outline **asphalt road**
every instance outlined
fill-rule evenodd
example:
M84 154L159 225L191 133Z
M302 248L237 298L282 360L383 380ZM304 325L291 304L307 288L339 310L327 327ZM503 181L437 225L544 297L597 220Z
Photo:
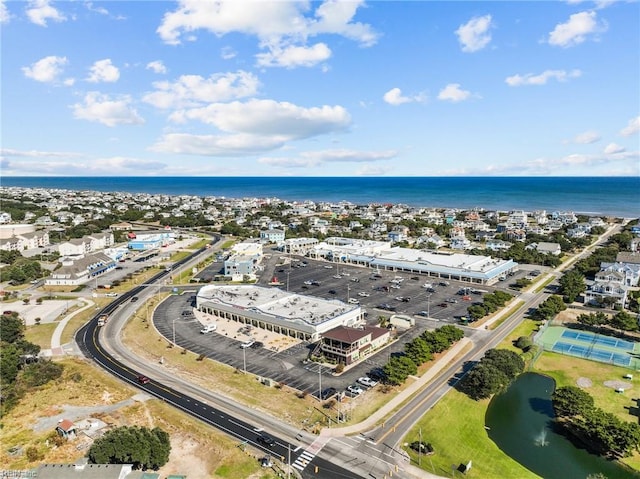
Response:
M211 394L203 400L195 396L202 395L202 391L197 391L187 383L174 378L159 378L148 372L149 366L139 359L131 361L135 356L119 348L114 334L109 335L108 331L121 311L131 306L130 299L134 296L143 296L148 285L159 284L169 275L170 271L162 271L155 276L145 285L139 286L122 295L111 303L76 333L76 342L85 356L93 359L96 363L115 376L139 388L145 392L238 439L240 445L249 445L264 452L265 456L277 457L284 461L291 460L291 467L301 471L300 476L327 479L340 477L357 479L363 476L309 453L305 444L300 444L302 434L297 435L298 442L294 443L283 439L277 435L268 433L276 442L271 446L260 443L257 438L263 433L263 428L242 419L243 415L238 411L229 413L229 409L213 406L218 398ZM106 326L100 328L97 324L98 317L103 314L110 314L110 319ZM183 260L175 266L187 263L194 257L205 252L201 250L190 257ZM113 341L108 350L100 341L105 338ZM143 384L138 381L141 375L147 376L150 380ZM128 316L122 313L121 324ZM121 361L124 356L129 361ZM185 390L194 394L186 394Z

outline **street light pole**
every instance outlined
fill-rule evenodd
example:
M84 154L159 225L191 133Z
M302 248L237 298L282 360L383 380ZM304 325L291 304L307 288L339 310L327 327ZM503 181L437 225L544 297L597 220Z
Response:
M430 298L432 293L430 293L427 297L427 318L430 318Z
M319 375L319 393L318 398L321 403L322 399L322 394L321 375L321 365L319 365L319 371L318 369Z
M175 323L176 319L173 319L172 323L173 337L173 343L175 346Z
M243 347L243 369L245 375L246 373L246 348Z

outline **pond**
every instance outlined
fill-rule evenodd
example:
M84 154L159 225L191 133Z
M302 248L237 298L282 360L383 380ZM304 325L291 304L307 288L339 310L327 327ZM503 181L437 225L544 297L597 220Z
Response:
M611 479L640 479L640 473L626 468L614 461L610 461L573 445L569 440L554 431L554 415L551 398L555 387L554 380L547 376L534 373L524 373L517 378L508 390L492 399L486 415L486 424L488 435L503 452L536 474L545 479L585 479L589 474L600 473Z

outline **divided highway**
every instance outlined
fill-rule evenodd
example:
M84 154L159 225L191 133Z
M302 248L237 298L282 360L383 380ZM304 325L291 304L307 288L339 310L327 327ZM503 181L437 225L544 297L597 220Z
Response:
M204 397L204 391L197 391L175 377L166 382L176 386L169 386L152 378L147 382L141 383L138 378L144 374L135 369L135 355L127 355L127 362L120 361L117 354L112 354L100 341L102 327L98 327L98 318L106 314L111 317L133 297L140 295L149 287L161 286L163 280L170 275L172 271L161 271L146 283L122 294L97 314L76 333L75 340L84 355L113 375L141 389L145 392L238 439L239 444L248 444L260 450L264 451L265 455L280 459L284 463L289 462L292 477L310 477L324 479L338 478L357 479L364 477L309 453L308 449L297 443L292 443L269 433L274 440L272 445L259 442L259 438L263 433L263 429L247 422L226 408L215 407L194 396ZM173 265L173 269L183 266L205 252L208 248L203 248ZM217 398L212 394L206 399L213 403ZM181 391L188 391L194 394L186 394Z

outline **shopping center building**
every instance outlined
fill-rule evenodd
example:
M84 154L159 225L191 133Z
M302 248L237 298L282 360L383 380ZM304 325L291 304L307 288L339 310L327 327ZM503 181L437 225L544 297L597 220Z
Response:
M221 319L226 319L307 341L314 342L320 340L322 334L338 326L355 327L364 324L364 315L359 305L347 304L337 300L330 300L282 291L277 288L270 288L251 285L228 285L216 286L203 286L197 293L196 302L197 309L205 313L213 315Z

